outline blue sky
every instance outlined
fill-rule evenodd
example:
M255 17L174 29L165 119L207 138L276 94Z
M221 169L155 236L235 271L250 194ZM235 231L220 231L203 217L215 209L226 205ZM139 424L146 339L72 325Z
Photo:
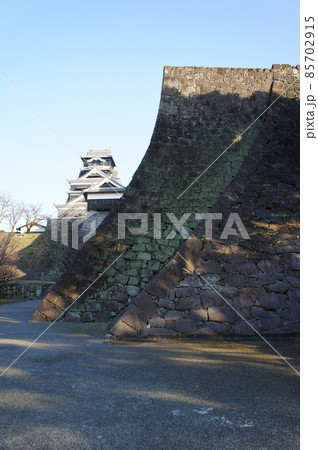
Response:
M4 81L0 79L1 112L0 121L1 169L0 192L6 191L18 200L43 204L47 213L52 214L55 210L53 203L65 202L68 185L65 178L77 177L81 164L78 154L85 155L88 149L101 149L111 146L123 183L128 184L149 145L158 110L164 65L220 67L257 67L270 68L273 63L286 63L294 65L299 64L299 2L294 0L277 0L264 2L246 1L185 1L138 1L78 0L4 1L0 3L0 34L1 74L46 118L71 145L75 151L65 144Z

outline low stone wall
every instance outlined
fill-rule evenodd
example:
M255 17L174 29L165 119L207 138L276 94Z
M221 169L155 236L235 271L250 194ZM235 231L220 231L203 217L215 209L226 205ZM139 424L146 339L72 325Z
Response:
M16 280L7 283L7 285L3 289L3 298L8 299L24 299L39 298L43 298L53 286L56 283L42 281L30 280L20 281Z

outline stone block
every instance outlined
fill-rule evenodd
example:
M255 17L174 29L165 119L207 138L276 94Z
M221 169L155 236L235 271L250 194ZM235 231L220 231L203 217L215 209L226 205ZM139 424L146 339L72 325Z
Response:
M235 315L232 311L229 306L221 306L219 307L209 307L208 310L209 321L220 322L225 322L234 323L236 319Z
M205 274L219 274L223 273L223 271L218 262L214 261L206 261L200 266L196 269L196 273L197 272L204 275Z
M223 297L227 299L236 296L238 292L237 288L233 286L227 286L219 284L215 284L214 289L215 287L216 291L220 293Z
M136 330L140 330L146 325L148 317L147 313L136 306L135 305L131 305L121 317L121 320Z
M150 260L152 261L149 261L148 265L148 269L155 272L159 271L160 267L161 266L160 261L154 260Z
M243 293L237 296L232 299L232 304L235 309L249 308L250 307L254 306L254 302L252 301L250 297Z
M78 292L78 290L76 286L62 280L59 280L54 286L54 291L58 293L62 293L64 296L69 298L72 300L74 300L79 296L80 292Z
M225 254L222 261L227 262L240 264L245 262L246 261L246 257L244 256L233 254Z
M236 255L245 256L246 254L246 250L243 248L237 245L230 245L230 249L232 253Z
M49 320L53 321L55 320L61 315L62 311L52 304L44 299L40 305L39 304L38 310L40 313L45 315Z
M98 292L98 298L103 300L107 298L108 296L108 291L106 290L102 290Z
M271 274L265 273L260 273L258 274L257 275L257 283L266 285L271 283L273 282L273 278Z
M208 248L204 248L200 253L200 255L204 260L221 261L224 259L224 253L220 251L214 249Z
M206 308L210 306L219 306L224 305L224 301L220 295L211 289L209 290L200 290L199 293L203 308Z
M197 328L197 321L189 319L178 319L180 320L176 320L174 324L174 329L178 332L182 333L191 331Z
M127 270L126 269L125 274L132 277L136 277L138 276L138 272L137 268L131 268ZM132 282L131 284L133 284Z
M289 283L294 287L299 287L300 285L300 279L298 277L292 276L286 276L286 281Z
M111 327L108 331L108 333L117 337L117 338L130 337L138 337L138 332L133 328L125 323L121 320L118 320L115 325Z
M140 336L144 338L153 338L151 337L158 338L175 338L179 336L177 332L171 329L165 328L151 328L145 327L140 331Z
M261 325L259 320L255 319L251 319L246 322L242 320L237 321L234 326L234 334L241 335L246 335L246 336L258 334L254 331L253 327L254 328L259 332L261 332ZM251 328L250 324L251 325L253 326Z
M131 249L132 249L132 251L140 252L144 252L146 249L146 245L144 244L137 244L133 245Z
M299 287L298 289L294 288L296 289L290 289L288 292L288 298L290 303L295 303L299 302L300 298L300 291Z
M123 285L125 285L128 281L129 277L126 275L119 273L116 277L118 282Z
M190 287L176 287L175 289L176 297L190 297L196 295L196 291L194 288Z
M227 323L222 323L208 322L204 325L204 329L210 330L211 332L216 333L229 334L231 331L231 326Z
M225 262L223 266L223 268L227 274L233 274L231 273L236 272L234 263L232 262Z
M254 276L249 276L251 277L247 277L247 286L250 287L256 287L260 284L261 284L263 283L259 283Z
M166 328L170 329L174 329L175 327L175 320L173 319L167 319L166 322Z
M271 274L274 272L279 272L283 271L283 268L279 266L274 262L270 260L264 260L257 263L257 267L262 271L265 273Z
M118 311L119 307L119 306L118 302L114 301L107 301L105 302L104 303L102 309L108 311Z
M177 311L176 310L172 311L167 311L164 315L164 319L171 320L177 320L182 318L182 314L181 311Z
M286 305L286 298L284 295L275 293L269 293L259 298L259 301L261 305L264 309L275 310L279 309L280 308L284 308Z
M281 246L277 247L277 251L280 253L295 253L299 252L299 246L283 245L285 246Z
M151 327L161 328L165 326L165 320L161 318L151 318L153 319L148 319L148 323L150 326Z
M163 271L161 271L156 278L151 281L148 285L146 289L150 294L159 298L166 298L169 296L170 290L174 287L174 283L170 282L173 280L167 280L168 276L161 276L163 275Z
M158 314L158 310L152 298L147 292L143 291L135 298L134 303L134 305L137 306L145 312L149 316L155 316Z
M143 278L147 278L152 276L152 271L149 269L142 269L140 272L140 276Z
M201 302L199 296L195 296L197 297L193 297L179 298L177 303L176 305L176 309L179 310L187 310L199 308L201 307Z
M172 258L165 266L172 278L177 282L181 280L185 277L185 273L184 270L185 264L183 260L181 259L179 255L176 255L176 257Z
M43 322L46 320L46 317L37 310L33 313L33 314L30 320L30 322L34 323L38 323Z
M93 313L91 312L85 312L82 316L82 321L85 322L93 322L95 320L94 317Z
M282 325L282 321L280 318L276 317L271 317L273 318L262 318L261 320L261 324L262 328L264 331L271 330L276 328L280 328Z
M202 286L203 284L203 283L200 278L197 274L193 274L195 275L190 275L188 276L183 280L178 283L178 287L190 287L197 288ZM219 280L219 277L218 278Z
M226 277L225 280L226 283L232 286L239 286L243 285L246 281L246 277L240 274L233 274L231 275Z
M180 249L179 251L181 256L188 262L186 263L192 266L195 267L201 263L201 261L199 257L199 252L203 245L201 239L193 235L192 235L190 239L188 239ZM184 266L184 263L181 265Z
M50 304L54 304L57 306L62 309L66 309L69 304L71 303L70 301L63 298L56 292L55 293L54 287L53 289L49 291L46 295L44 300L45 300Z
M255 264L251 262L246 262L248 263L237 264L236 269L237 267L238 272L242 273L243 274L251 274L255 272L257 268Z
M130 277L128 281L128 284L131 285L138 286L139 282L139 278L135 277Z
M241 308L243 309L239 309L238 311L245 319L249 319L252 318L251 309L252 308ZM239 319L240 319L239 315L238 318Z
M158 305L160 308L175 309L176 305L175 303L167 298L162 298L158 300Z
M202 327L187 333L187 336L198 337L213 337L217 336L217 331L214 331L205 325ZM221 324L215 324L218 325L223 325Z
M202 277L203 282L209 285L212 285L220 280L220 276L216 274L207 274Z
M271 254L276 254L276 250L270 244L262 243L256 243L255 248L258 252L268 253ZM267 213L266 211L266 215L263 215L263 217L266 217Z
M64 321L67 322L80 322L81 320L81 316L78 314L71 312L73 311L68 311L65 315L64 317Z
M151 259L151 253L145 252L138 252L137 255L137 259L146 261L150 261Z
M139 293L140 289L138 286L131 285L127 285L126 288L126 293L129 295L134 297L135 296Z
M199 321L206 322L208 319L208 314L206 309L200 308L202 309L191 310L189 314L189 318L194 320Z
M251 308L251 313L254 318L266 318L275 317L275 313L272 311L264 310L263 308L254 306L256 307L254 307Z
M125 302L128 300L128 295L126 293L118 291L115 291L113 295L113 300L124 303Z
M283 320L288 321L295 321L299 320L300 316L300 309L299 304L295 303L293 303L287 308L281 312L281 316Z
M287 283L283 281L277 281L276 283L268 285L268 287L267 287L270 291L278 293L282 293L282 294L286 292L290 287L291 286Z
M110 321L112 316L110 311L99 311L94 314L95 321L98 322L108 322Z

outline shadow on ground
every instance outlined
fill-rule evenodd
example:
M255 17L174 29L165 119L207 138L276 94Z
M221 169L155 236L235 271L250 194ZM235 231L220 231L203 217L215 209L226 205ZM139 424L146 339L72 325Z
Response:
M74 448L109 448L113 449L184 448L298 448L299 423L298 418L299 377L264 343L255 339L232 341L204 341L122 342L114 344L103 343L104 325L56 323L0 379L1 409L0 441L2 448ZM0 366L2 370L28 346L49 324L28 324L29 312L37 306L38 300L0 306ZM285 339L270 341L298 370L298 339Z

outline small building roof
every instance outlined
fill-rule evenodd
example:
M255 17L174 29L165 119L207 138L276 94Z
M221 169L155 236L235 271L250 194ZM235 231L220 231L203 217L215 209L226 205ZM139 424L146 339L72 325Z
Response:
M45 225L38 223L34 223L36 224L33 224L31 229L30 231L32 232L34 228L45 230L47 228L46 225ZM18 227L16 227L17 232L22 230L20 229L27 228L27 225L25 224L23 225L22 225Z

